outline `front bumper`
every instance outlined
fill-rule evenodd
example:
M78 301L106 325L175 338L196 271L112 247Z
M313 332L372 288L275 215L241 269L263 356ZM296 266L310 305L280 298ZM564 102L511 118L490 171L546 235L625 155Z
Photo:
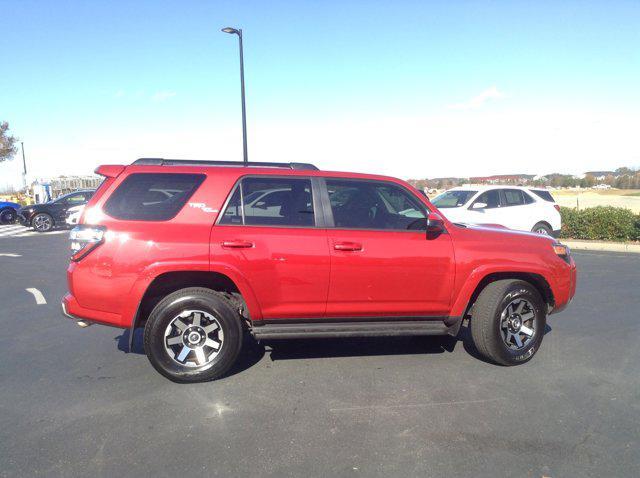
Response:
M556 239L559 238L561 233L561 229L557 229L559 230L554 230L551 232L551 236Z

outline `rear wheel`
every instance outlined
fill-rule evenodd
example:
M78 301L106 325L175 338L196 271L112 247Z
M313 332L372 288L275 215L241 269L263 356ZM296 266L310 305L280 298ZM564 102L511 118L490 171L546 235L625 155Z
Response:
M16 213L14 209L10 208L7 208L0 211L0 224L10 224L14 222L16 218Z
M479 353L493 362L504 365L516 365L529 361L539 348L542 341L546 324L546 305L535 287L524 281L507 279L492 282L482 290L474 306L470 324L473 341Z
M533 232L544 235L551 235L552 233L551 227L547 224L543 222L539 222L532 228L532 232Z
M241 348L243 332L239 316L235 310L233 304L223 295L209 289L199 288L186 288L170 294L157 304L151 313L145 327L144 336L144 347L148 358L156 370L174 382L195 382L206 381L218 378L228 371L235 361Z
M32 220L32 227L38 232L47 232L53 229L54 224L53 217L46 213L39 213L34 216Z

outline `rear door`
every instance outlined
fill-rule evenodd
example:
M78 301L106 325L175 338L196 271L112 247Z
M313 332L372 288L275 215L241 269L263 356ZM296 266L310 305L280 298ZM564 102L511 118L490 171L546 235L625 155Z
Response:
M234 268L244 275L254 292L264 319L309 318L322 317L325 313L329 279L329 250L316 190L312 186L312 178L295 176L260 176L245 176L236 185L225 208L212 232L211 239L211 263L221 262Z
M505 218L505 225L512 229L530 231L532 226L531 222L535 215L535 201L519 189L514 189L506 188L500 190L501 200L501 212Z
M394 182L347 179L326 178L327 230L331 256L331 275L327 307L327 317L440 316L448 313L454 274L453 248L448 233L427 241L425 229L427 212L425 205L408 190Z

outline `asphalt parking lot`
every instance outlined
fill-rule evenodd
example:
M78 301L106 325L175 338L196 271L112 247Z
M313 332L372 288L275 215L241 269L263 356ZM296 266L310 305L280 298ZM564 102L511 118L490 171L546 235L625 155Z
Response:
M177 386L154 371L141 351L141 337L136 335L136 351L126 354L127 331L95 325L83 330L60 314L59 299L66 290L67 234L20 237L0 237L0 475L5 476L348 476L591 477L640 475L640 322L640 255L576 253L580 280L575 300L565 312L550 317L548 331L539 354L527 365L509 368L494 366L475 358L473 348L464 341L439 337L285 342L262 346L248 342L240 363L226 379L203 384ZM25 289L39 290L47 304L36 304L37 294Z

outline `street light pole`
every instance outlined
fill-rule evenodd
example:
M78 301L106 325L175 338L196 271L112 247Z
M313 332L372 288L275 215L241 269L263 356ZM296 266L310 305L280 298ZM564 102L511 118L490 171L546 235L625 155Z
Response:
M23 185L26 190L27 184L27 172L25 155L24 150L24 144L25 143L21 142L21 146L23 163L23 175L22 173L23 179Z
M223 32L238 35L239 41L240 68L241 84L242 121L243 137L243 160L246 165L248 162L247 138L246 121L246 114L245 91L244 71L243 52L243 46L242 29L238 29L227 27L222 29Z

